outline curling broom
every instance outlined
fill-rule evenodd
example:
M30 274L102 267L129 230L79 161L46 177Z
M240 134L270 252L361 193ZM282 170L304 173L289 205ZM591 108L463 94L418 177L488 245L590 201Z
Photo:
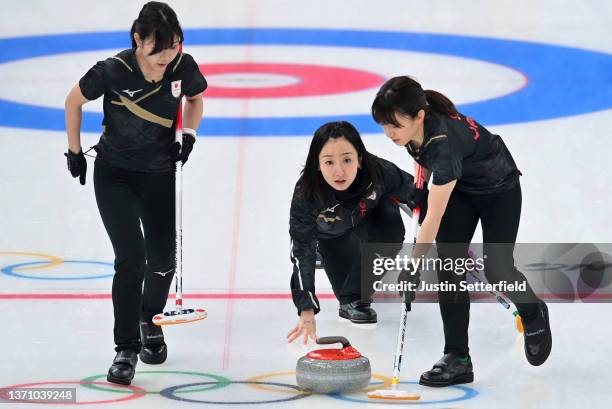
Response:
M400 374L403 352L404 341L405 337L408 311L406 303L401 303L402 308L395 355L392 381L390 389L380 389L372 391L368 393L368 398L374 399L395 400L419 400L421 395L398 389L400 382ZM420 208L416 206L412 212L412 224L410 241L416 243L419 222ZM422 189L424 181L422 167L417 165L415 185L417 189Z
M179 324L202 320L206 318L207 314L206 310L200 308L196 309L184 309L182 303L183 298L182 293L182 167L183 165L180 157L175 164L175 232L176 236L175 255L176 266L175 283L176 294L174 310L167 311L154 316L152 321L157 326ZM180 99L177 115L175 133L175 140L182 145L182 98ZM182 44L180 51L182 53Z

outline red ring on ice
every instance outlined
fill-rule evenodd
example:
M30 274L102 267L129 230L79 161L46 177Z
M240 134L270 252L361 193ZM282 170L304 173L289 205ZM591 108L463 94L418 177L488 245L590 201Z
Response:
M211 85L205 92L205 97L224 98L274 98L316 96L354 92L360 91L372 88L378 88L385 80L384 76L361 70L329 66L296 64L258 63L213 63L213 64L199 64L201 72L206 76L225 74L268 74L295 77L299 82L290 85L255 87L224 87Z

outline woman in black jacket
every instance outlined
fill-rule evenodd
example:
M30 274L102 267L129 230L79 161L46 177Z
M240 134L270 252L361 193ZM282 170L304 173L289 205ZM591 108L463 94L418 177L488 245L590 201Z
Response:
M518 282L526 286L525 292L514 291L506 293L516 305L524 324L525 352L528 363L540 366L549 356L552 345L547 306L533 292L522 273L515 268L513 255L520 219L522 197L519 179L520 173L509 151L500 137L490 132L471 118L459 112L451 101L439 92L429 90L424 91L419 83L407 76L391 78L381 87L372 105L372 113L376 122L382 125L385 133L397 145L406 148L415 161L424 168L426 179L433 175L432 185L428 199L428 209L417 238L417 244L430 245L435 239L440 257L467 258L469 245L479 220L482 224L486 275L489 283ZM473 374L468 345L468 332L470 301L468 291L439 291L440 308L444 326L445 342L444 355L432 369L421 376L420 383L429 386L443 386L473 381ZM460 281L465 281L465 275L450 271L438 270L439 282L452 282L460 289Z
M196 130L202 118L203 106L202 93L208 86L193 58L179 50L183 41L183 32L174 11L166 3L150 2L144 5L131 30L132 47L94 65L71 90L66 100L66 126L69 146L66 154L69 171L84 185L86 180L87 162L81 148L80 131L83 104L103 96L104 104L103 134L95 148L97 155L93 178L97 205L115 254L115 274L113 279L112 296L115 321L114 336L116 355L106 377L109 382L131 384L139 357L146 364L161 364L166 360L167 350L162 329L152 324L152 316L163 311L175 270L175 205L174 201L175 183L174 166L179 161L186 162L196 140ZM175 119L182 96L186 98L183 120L182 144L175 140Z
M304 168L295 188L290 213L291 259L293 263L293 274L291 280L292 297L300 317L298 323L287 336L290 342L302 335L306 344L309 337L316 340L316 325L314 316L321 309L315 293L315 266L317 249L321 256L324 268L340 305L339 316L357 324L378 322L376 312L371 308L369 300L372 293L367 277L361 277L361 244L370 242L387 243L403 243L405 230L398 208L391 200L390 195L413 208L426 193L416 194L413 177L390 162L370 154L366 149L357 130L349 122L328 122L315 132Z

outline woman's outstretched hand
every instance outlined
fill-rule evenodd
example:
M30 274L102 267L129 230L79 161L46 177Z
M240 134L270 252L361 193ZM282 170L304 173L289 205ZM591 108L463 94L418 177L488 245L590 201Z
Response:
M287 334L287 338L288 342L292 342L301 336L303 336L304 341L304 345L306 345L310 337L315 343L317 338L316 333L316 322L315 317L314 310L311 309L307 310L303 310L300 315L297 325Z

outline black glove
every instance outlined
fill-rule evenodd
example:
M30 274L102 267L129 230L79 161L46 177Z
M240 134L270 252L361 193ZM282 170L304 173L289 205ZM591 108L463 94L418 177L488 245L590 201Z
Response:
M68 150L68 152L63 154L67 157L67 166L73 178L79 177L80 185L85 185L86 181L87 163L86 159L81 149L78 154L73 153L72 151Z
M412 273L413 267L411 266L408 270L404 270L400 271L398 278L398 284L403 282L408 283L413 283L415 289L419 287L420 281L420 272L417 270L413 275ZM415 300L416 296L416 291L405 291L399 291L400 296L405 304L408 311L411 311L411 303Z
M425 184L422 189L416 189L411 201L407 203L409 207L413 210L417 205L420 209L419 224L422 224L427 212L428 200L428 195L429 191Z
M175 141L166 151L169 156L173 162L177 162L179 159L184 165L187 161L189 156L193 149L193 146L196 140L195 136L187 132L183 132L182 137L182 145L178 142Z

